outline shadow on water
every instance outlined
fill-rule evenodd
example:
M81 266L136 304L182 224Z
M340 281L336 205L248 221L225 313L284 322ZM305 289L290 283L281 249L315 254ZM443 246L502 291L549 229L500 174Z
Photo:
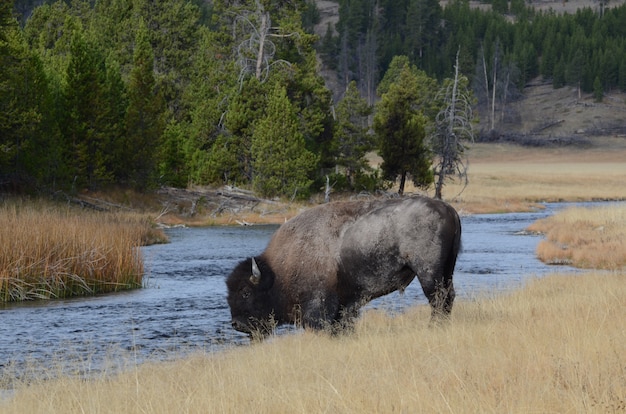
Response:
M247 339L230 328L230 314L226 300L225 277L239 260L258 254L264 249L276 226L252 226L248 227L176 228L167 230L171 243L143 248L147 272L144 289L95 297L11 305L0 308L0 371L20 373L51 363L76 369L76 361L82 366L79 371L89 372L109 370L108 364L136 364L147 360L173 358L192 351L214 351L227 345L247 343ZM463 249L458 261L455 276L456 295L461 300L486 291L499 291L517 287L528 277L541 275L555 270L536 259L534 253L539 237L522 233L524 229L535 220L549 215L563 206L555 204L535 213L516 213L463 216ZM372 302L369 306L396 312L413 305L426 302L418 282L414 281L403 294L392 294ZM126 358L116 358L121 353Z

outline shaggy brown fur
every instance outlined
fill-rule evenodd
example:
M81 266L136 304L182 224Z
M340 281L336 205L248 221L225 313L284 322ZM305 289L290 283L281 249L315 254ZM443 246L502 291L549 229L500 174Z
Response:
M336 328L348 325L361 306L368 301L396 290L402 290L417 276L436 316L449 314L454 298L452 275L460 247L461 227L457 212L445 202L422 197L402 199L340 202L322 205L304 212L281 226L273 236L266 250L257 257L241 262L227 279L228 297L234 328L247 333L258 331L265 333L275 324L296 323L315 329ZM258 267L258 272L254 278L253 261Z

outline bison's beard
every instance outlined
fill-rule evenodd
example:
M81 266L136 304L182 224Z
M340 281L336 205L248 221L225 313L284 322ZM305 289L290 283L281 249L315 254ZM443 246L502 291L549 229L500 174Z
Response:
M275 331L277 324L273 315L272 315L267 319L263 320L254 318L248 318L247 320L238 318L233 318L232 323L233 328L238 331L247 334L251 340L262 340L268 336L272 335Z

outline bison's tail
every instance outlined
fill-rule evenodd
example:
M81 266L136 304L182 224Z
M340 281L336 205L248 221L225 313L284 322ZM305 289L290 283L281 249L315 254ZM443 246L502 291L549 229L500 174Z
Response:
M457 257L462 248L462 244L461 239L462 230L460 218L457 213L456 215L455 213L456 225L456 231L455 236L452 253L454 256L456 262L456 257Z
M455 233L452 245L445 263L444 276L447 283L451 281L454 270L456 263L457 257L462 247L461 238L462 231L460 219L458 215L455 210L454 214L455 220Z

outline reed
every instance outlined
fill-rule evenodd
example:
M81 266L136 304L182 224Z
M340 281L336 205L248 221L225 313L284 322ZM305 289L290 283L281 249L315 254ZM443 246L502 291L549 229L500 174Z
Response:
M576 207L568 208L554 215L536 222L531 225L527 230L544 234L546 238L537 245L536 254L543 262L551 264L568 264L581 268L588 268L612 270L618 270L626 268L626 205L610 205L592 208Z
M56 298L64 298L77 295L88 295L138 287L142 285L143 263L138 247L157 237L147 219L129 214L95 213L42 202L31 202L14 201L3 204L0 211L0 302Z
M506 295L495 295L456 303L449 325L428 327L428 306L421 306L395 317L380 311L368 311L359 320L354 334L336 338L307 332L273 338L263 343L234 348L218 354L199 354L176 361L146 364L119 374L102 373L91 379L66 376L17 386L14 395L0 405L2 413L140 413L201 412L212 413L413 412L600 413L623 412L626 408L626 366L624 362L626 331L623 309L626 293L624 274L555 275L531 281L526 287Z

